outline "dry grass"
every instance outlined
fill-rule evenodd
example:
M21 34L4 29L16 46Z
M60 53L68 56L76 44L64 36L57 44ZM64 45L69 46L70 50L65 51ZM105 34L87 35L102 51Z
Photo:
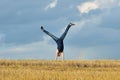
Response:
M54 61L36 60L0 60L0 80L120 80L120 60L111 60L107 61L103 60L89 61L63 61L65 62L59 61Z

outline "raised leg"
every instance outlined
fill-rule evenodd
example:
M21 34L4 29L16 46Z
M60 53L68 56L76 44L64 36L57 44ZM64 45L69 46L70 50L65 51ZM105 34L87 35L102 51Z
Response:
M64 32L60 38L60 39L64 40L65 37L68 31L71 26L76 25L72 23L71 23L69 24L68 25Z
M58 38L46 30L41 26L41 30L48 35L54 40L57 41L58 39Z

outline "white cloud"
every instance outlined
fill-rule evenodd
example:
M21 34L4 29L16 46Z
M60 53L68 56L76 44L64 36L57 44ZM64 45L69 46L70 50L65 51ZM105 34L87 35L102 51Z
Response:
M50 3L50 4L45 7L45 11L46 11L50 8L55 8L57 4L57 0L54 0L54 1Z
M101 10L105 9L109 9L120 5L120 1L118 0L93 0L95 1L87 2L86 2L82 4L77 6L77 7L81 14L82 13L88 13L92 10L101 9Z
M98 5L96 3L92 2L87 2L79 6L77 6L78 10L82 13L87 13L92 10L94 10L98 8Z
M103 41L108 41L109 44L105 44L100 46L97 42L97 44L95 47L93 44L93 47L91 46L87 48L85 48L80 52L80 56L77 56L83 59L111 59L109 58L114 59L118 59L120 56L120 55L117 54L120 52L120 50L118 48L120 45L120 44L115 44L115 42L119 41L118 35L117 35L119 32L120 31L116 32L118 30L115 30L107 28L103 28L104 26L102 28L96 27L100 25L98 24L104 24L101 22L105 20L102 18L107 16L105 15L112 14L111 12L114 8L118 8L120 5L120 0L95 0L91 2L86 2L78 6L77 7L78 11L79 9L80 14L88 13L92 10L100 9L102 12L98 15L100 16L96 15L93 15L89 17L82 19L81 20L77 22L79 29L75 29L74 33L76 30L77 34L81 31L78 30L81 29L84 27L89 27L89 31L90 32L86 32L84 33L88 33L87 36L88 34L92 33L96 34L97 33L101 35L102 35L103 38L102 37L101 42L102 40L103 39ZM91 27L91 23L94 26L92 27ZM109 43L112 42L114 43ZM83 16L82 14L81 16ZM91 28L91 31L90 29ZM115 40L116 39L118 40Z
M103 17L104 16L109 14L111 9L115 8L113 7L118 7L120 2L120 0L94 0L94 1L82 3L82 4L77 6L77 8L79 11L81 16L82 16L81 13L84 14L84 13L88 13L92 10L101 9L103 12L98 16L99 15L95 16L97 15L93 15L86 19L82 19L79 21L74 23L78 24L76 26L79 28L72 31L76 32L80 32L78 31L81 30L81 29L89 24L95 24L95 25L99 24L97 25L101 24L101 21Z

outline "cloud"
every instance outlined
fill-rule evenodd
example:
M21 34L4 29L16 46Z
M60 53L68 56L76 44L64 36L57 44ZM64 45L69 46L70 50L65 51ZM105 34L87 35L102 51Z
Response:
M9 44L7 44L4 46L0 47L1 48L0 53L0 58L15 59L54 59L56 48L56 44L53 44L49 43L50 38L49 40L48 36L43 36L44 40L42 41L35 42L27 44L19 45L13 45L15 44L8 46L7 45ZM79 49L77 47L69 46L64 46L66 47L65 51L65 55L68 55L64 57L67 59L75 59L78 57L75 55L79 54Z
M43 36L43 40L41 41L39 41L31 43L19 45L12 44L14 45L10 44L6 44L2 46L0 46L1 47L7 48L4 50L4 49L0 51L0 53L4 53L2 54L7 53L26 53L33 52L39 50L43 50L44 48L49 47L49 43L48 43L50 39L49 38L48 36ZM40 48L41 48L42 49L40 49Z
M45 11L46 11L51 8L55 8L57 4L57 0L54 0L54 1L50 3L50 4L45 7Z
M81 29L87 26L95 26L99 27L101 26L110 28L109 27L115 28L113 27L120 28L118 27L119 25L118 20L119 22L119 18L118 14L120 13L119 9L120 11L119 6L120 0L94 0L92 1L84 2L81 4L77 6L78 11L79 9L80 15L82 17L79 21L75 22L79 25L76 26L79 26L80 30ZM97 14L95 13L90 13L90 11L95 10L97 11L99 9L101 11L98 15L98 12ZM89 13L85 15L82 15L80 14L84 14L85 13ZM78 28L77 30L79 31ZM108 19L109 17L109 21ZM116 15L113 15L114 14Z
M102 9L100 10L107 9L109 8L109 9L114 7L119 6L120 2L119 0L114 1L116 0L96 0L89 2L85 2L82 4L77 6L78 9L80 13L88 13L93 10Z
M103 52L108 52L99 47L99 46L106 45L108 46L103 48L105 49L110 46L108 45L112 46L108 51L109 53L109 50L116 50L113 48L117 45L113 45L111 44L119 43L120 39L119 37L120 31L118 30L119 28L119 18L120 10L119 8L120 4L120 0L87 0L87 2L83 0L69 1L71 0L60 0L58 6L58 0L54 0L50 3L51 0L43 1L45 0L41 0L31 1L28 0L24 1L12 1L4 1L4 5L1 0L0 4L1 4L2 8L1 6L0 21L0 32L6 34L1 34L0 37L0 56L1 58L5 57L16 58L14 59L21 58L37 58L35 57L46 59L51 58L53 59L55 55L56 44L54 44L54 41L48 36L42 32L41 32L39 28L41 25L45 26L45 29L49 31L58 37L64 31L66 27L60 31L60 29L67 25L70 22L75 22L76 25L72 27L71 28L68 33L65 40L65 52L66 58L73 59L80 53L81 56L83 52L83 56L86 50L86 55L90 57L94 55L99 56L98 53L103 50ZM44 11L54 8L52 11L46 12ZM5 41L5 46L1 45L1 43L4 43ZM110 53L112 54L112 57L114 55L114 51ZM120 52L119 50L117 50L116 54ZM43 38L42 35L46 35ZM89 55L93 53L95 54L91 55ZM98 46L97 48L94 47ZM94 50L91 52L89 51ZM80 5L78 4L81 3ZM9 6L4 6L7 5ZM84 48L83 50L81 49ZM95 50L98 49L100 50ZM102 54L101 57L102 59Z
M6 58L9 59L7 58L12 59L38 59L36 58L43 59L53 59L53 58L55 54L51 54L54 53L55 53L55 45L53 44L51 44L47 41L49 41L47 37L44 36L43 38L45 39L41 41L38 41L26 44L18 45L13 44L12 46L12 44L10 45L7 44L3 46L0 46L0 50L1 48L0 53L0 58Z
M92 10L94 10L98 8L98 5L96 3L92 2L84 2L86 3L81 4L83 5L77 6L78 10L82 13L87 13Z
M89 14L82 15L79 16L83 17L78 21L75 22L77 25L71 30L70 35L74 36L71 38L74 39L77 37L77 41L73 41L72 44L70 42L69 44L78 46L82 48L83 47L97 46L104 45L120 43L119 42L120 39L118 33L119 35L120 31L118 30L113 30L115 29L119 29L119 25L120 25L118 21L119 21L119 17L118 14L120 13L119 9L120 11L118 4L119 1L117 0L116 1L112 0L108 0L102 1L98 0L94 0L93 3L96 4L98 7L94 10L99 9L102 11L98 14L99 13L95 14L97 13L92 13L93 8L91 9L92 8L88 9L90 8L85 9L85 11L89 11L87 13ZM86 13L83 10L83 13L82 14ZM85 4L89 2L84 2L86 3L82 3ZM92 3L92 2L89 3L93 4ZM108 4L109 2L109 6ZM81 12L79 13L81 14ZM79 37L78 35L79 33ZM114 14L116 15L113 15Z

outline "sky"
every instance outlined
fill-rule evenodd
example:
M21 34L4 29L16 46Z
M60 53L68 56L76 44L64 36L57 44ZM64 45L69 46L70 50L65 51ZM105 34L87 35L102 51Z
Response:
M120 0L0 0L0 59L35 59L52 60L54 59L56 50L56 44L50 37L45 34L40 30L40 26L44 26L44 28L53 34L58 37L63 33L67 25L71 22L75 23L76 25L70 28L70 29L64 41L65 49L64 48L65 58L67 60L90 60L103 59L101 60L108 59L120 59Z

